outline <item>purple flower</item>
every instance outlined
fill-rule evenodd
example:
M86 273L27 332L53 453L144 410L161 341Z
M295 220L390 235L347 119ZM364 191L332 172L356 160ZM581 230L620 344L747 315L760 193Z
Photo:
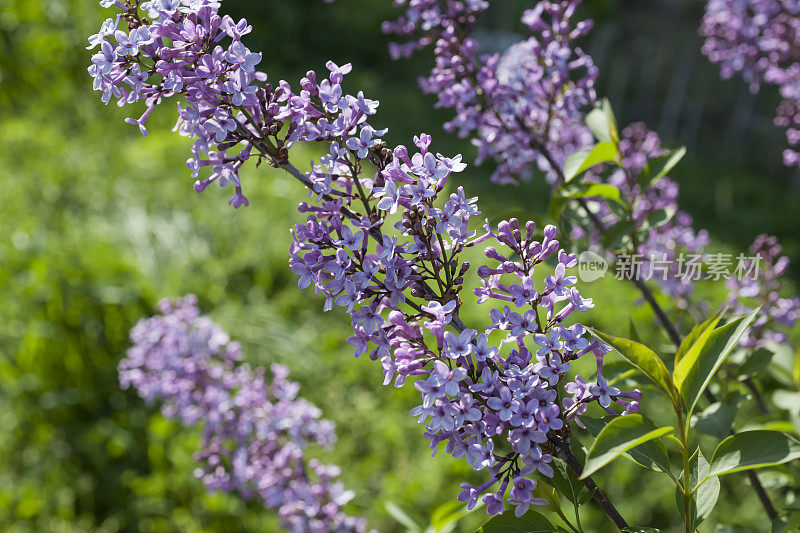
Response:
M509 293L515 298L514 303L517 307L523 306L535 299L538 295L533 288L533 282L531 278L527 277L522 279L522 283L513 285L509 287Z
M552 430L560 430L563 426L563 420L559 418L560 410L557 404L550 404L546 406L538 408L535 414L537 429L545 434Z
M555 274L545 278L545 284L548 289L557 295L562 296L570 295L569 286L574 285L577 280L576 276L566 276L566 269L564 263L559 263L556 267Z
M611 402L612 398L618 396L621 391L617 388L610 385L607 382L602 376L598 376L597 382L589 388L589 393L598 398L598 403L603 407L609 407Z
M366 126L362 127L359 137L352 137L347 140L347 146L350 150L354 151L359 159L363 159L366 157L370 147L374 146L377 142L375 130L367 124Z
M534 335L534 342L540 347L536 353L541 356L547 356L553 352L557 352L562 349L563 345L560 339L560 331L557 329L552 329L547 335L539 334Z
M495 459L493 454L494 444L492 440L488 440L485 446L481 443L475 443L469 446L466 453L466 461L476 470L480 470L491 467L495 464Z
M788 335L781 328L792 328L800 318L800 297L784 298L780 296L781 280L789 268L789 258L781 255L783 249L775 237L762 234L757 237L749 249L750 258L741 253L735 266L735 272L727 282L729 293L728 301L738 315L748 313L757 305L761 305L760 313L739 344L747 348L766 347L770 342L789 345Z
M455 359L469 355L472 351L473 347L471 343L476 333L474 330L468 330L463 331L460 335L456 335L450 332L445 332L445 345L446 343L445 354L451 359Z
M253 53L244 46L241 41L237 40L230 46L225 56L226 61L231 64L240 68L245 72L252 74L255 70L255 66L261 62L262 56L260 53Z
M493 346L489 346L489 343L487 335L482 333L477 338L471 348L473 357L478 361L481 362L494 359L499 353L499 348Z
M495 411L497 411L497 415L504 421L509 421L513 415L518 403L513 398L511 391L506 387L499 387L501 388L495 392L498 395L490 397L487 401L488 406Z
M434 365L435 373L431 373L431 379L444 389L445 393L451 396L456 396L459 392L459 382L465 378L467 374L465 369L461 368L450 369L446 364L441 361L436 361Z
M526 466L522 471L524 474L528 474L537 471L546 476L553 478L554 472L549 463L552 461L552 457L548 454L544 454L539 447L533 447L528 454L523 459Z
M201 463L195 472L208 489L238 492L244 499L259 499L265 507L277 510L285 528L306 531L321 527L327 530L364 531L365 520L345 515L340 508L353 497L336 479L339 468L306 457L305 448L311 443L329 448L335 440L334 424L322 418L319 409L298 396L299 386L287 380L289 369L280 365L271 366L272 378L268 383L263 369L253 369L242 363L241 347L207 317L201 315L194 296L158 304L162 314L140 321L131 331L132 346L119 365L119 378L123 388L134 387L139 395L149 403L160 400L164 416L178 419L186 425L203 425L203 449L194 456Z
M313 288L327 311L336 308L350 314L353 333L347 340L357 357L366 354L381 364L383 383L402 387L410 380L421 395L421 404L412 409L434 451L444 441L446 452L488 473L488 481L459 495L472 504L492 487L487 511L501 513L508 485L532 471L518 460L536 456L540 472L549 469L539 446L597 397L588 395L559 411L557 387L572 361L591 351L598 357L598 383L604 350L589 350L582 325L566 331L566 319L589 308L593 301L583 298L566 270L577 265L576 258L560 249L555 226L544 227L544 240L537 240L535 224L512 219L477 230L472 218L480 213L476 200L459 187L452 194L444 191L449 174L465 170L460 156L448 157L433 152L431 135L418 134L409 146L386 147L372 121L378 104L360 92L347 95L344 80L353 67L327 62L327 80L310 70L295 89L286 80L267 84L267 75L254 69L262 56L250 52L240 40L252 28L218 13L219 2L208 0L142 2L140 12L112 1L133 30L118 39L107 34L90 68L95 88L122 105L146 102L145 114L132 122L144 129L151 109L174 96L186 99L178 105L177 133L192 138L192 156L187 163L199 193L215 182L235 189L231 205L247 205L239 173L253 155L283 169L308 188L309 198L297 205L303 219L290 230L289 263L303 288ZM550 1L548 13L527 12L524 23L543 38L528 42L534 58L519 75L500 66L498 57L476 58L472 38L446 34L437 58L455 62L438 64L436 72L458 74L436 90L442 98L465 98L448 106L459 108L458 126L480 135L498 131L498 142L513 142L494 153L505 162L504 175L520 175L534 163L539 154L524 141L556 142L593 91L591 74L582 88L572 86L591 65L578 53L563 53L585 30L569 26L572 7ZM246 384L234 381L232 390L212 389L214 412L183 409L182 415L222 428L242 405L257 405L270 395L260 390L259 379L246 369L237 371ZM477 266L479 303L494 302L499 309L488 309L485 330L467 329L460 315L465 277L471 269L464 250L493 240ZM248 449L256 415L248 415L242 422L244 440L220 439L209 441L202 465L216 465L219 457L234 472L253 472L250 459L263 451ZM331 508L299 493L300 507L280 511L296 531L311 517L327 514L315 530L355 530L357 525L337 516L347 493L339 493ZM272 480L255 488L244 474L239 478L210 467L202 472L207 484L258 493L273 507L285 490ZM435 33L484 10L488 3L471 0L465 12L427 12L414 20ZM304 173L290 163L293 146L299 142L322 142L325 154ZM510 136L495 119L513 118L517 103L529 119L526 137ZM546 287L535 287L535 269L548 268L548 257L559 262ZM322 470L296 468L288 462L288 471L320 482L333 478ZM461 57L483 64L476 76L452 70ZM508 500L524 511L533 501L521 485ZM611 397L631 413L639 400L634 391ZM526 345L527 336L547 341L536 361ZM544 105L554 106L552 130L542 120ZM138 47L135 65L115 51L118 46L126 53ZM495 456L494 447L511 445L511 452ZM520 314L511 310L510 303L530 307ZM450 45L457 45L459 55L446 58Z
M504 513L504 504L502 494L496 494L492 493L485 496L482 501L486 504L487 508L487 512L490 516Z

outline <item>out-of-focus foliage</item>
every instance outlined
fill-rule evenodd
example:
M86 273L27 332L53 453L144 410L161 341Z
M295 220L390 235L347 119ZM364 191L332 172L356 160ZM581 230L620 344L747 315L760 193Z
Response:
M321 313L322 302L296 289L296 279L287 266L288 228L301 218L293 208L303 195L293 180L268 168L248 169L250 209L235 211L226 205L227 194L214 190L196 196L184 166L188 145L169 131L173 116L157 115L146 140L121 120L128 112L99 104L86 74L85 36L95 32L104 16L94 0L0 0L0 309L0 529L11 531L275 531L275 522L270 513L232 497L206 493L192 475L192 457L199 435L167 421L131 393L119 391L115 367L127 346L127 332L137 319L152 313L156 300L195 292L203 308L240 340L254 364L285 363L303 387L303 394L338 424L339 443L323 457L343 466L343 481L358 493L350 511L365 514L379 531L399 531L403 528L386 513L383 502L398 502L423 524L438 506L456 497L458 480L470 479L460 463L441 453L434 460L409 410L420 400L410 387L403 392L381 386L380 366L367 360L353 360L351 347L344 342L349 327L342 315ZM256 29L249 42L265 52L264 70L292 79L311 66L322 68L326 57L357 64L354 81L382 100L381 116L397 143L419 130L438 132L442 118L433 112L410 118L408 109L430 109L413 85L427 58L413 64L390 64L378 26L391 10L387 1L345 0L334 6L321 6L319 0L252 2L225 0L233 15L246 16ZM643 478L632 466L615 464L597 479L632 523L671 523L671 486ZM520 190L489 189L486 170L471 170L468 187L485 196L484 208L491 219L542 212L544 200L533 183ZM593 320L608 331L623 333L631 315L649 325L650 314L641 308L628 312L637 295L631 288L611 281L593 284L587 295L605 303ZM708 523L736 507L758 511L746 486L723 486L722 505ZM438 135L442 153L472 152L455 138ZM607 525L599 513L590 509L583 524ZM656 328L642 326L639 333L660 340ZM706 291L720 302L725 290L716 285ZM603 9L614 11L616 3L605 1ZM300 166L313 155L308 152L297 161ZM784 203L792 195L773 194Z

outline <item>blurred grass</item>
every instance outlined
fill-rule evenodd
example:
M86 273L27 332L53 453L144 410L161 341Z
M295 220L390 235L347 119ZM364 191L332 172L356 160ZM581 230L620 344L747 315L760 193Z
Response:
M438 505L453 499L461 481L481 478L442 452L433 460L416 420L406 413L419 401L416 391L382 387L379 365L366 360L353 361L351 347L344 343L350 325L340 313L321 313L321 300L299 289L286 264L290 225L301 219L294 207L303 194L289 177L270 170L249 168L243 175L252 207L236 212L225 204L229 192L211 188L202 195L194 194L184 166L188 145L169 131L173 119L170 105L156 114L147 140L121 121L130 111L101 106L84 71L89 55L82 45L104 17L97 6L83 0L0 0L0 166L4 171L0 196L0 477L0 528L9 531L275 531L273 514L225 495L206 493L192 477L192 456L199 434L165 420L132 393L118 390L115 366L127 347L127 330L162 298L196 292L204 308L244 345L253 364L284 362L303 386L302 393L337 423L340 441L324 458L342 465L344 482L358 493L350 511L365 514L379 531L399 531L381 504L393 500L422 519ZM414 72L422 73L427 57L408 64L388 64L384 39L376 25L392 11L384 2L355 0L315 10L316 0L257 4L230 0L230 12L247 17L257 30L249 44L266 52L264 69L274 78L296 79L309 64L321 69L326 57L357 64L351 83L382 99L382 121L393 126L391 141L403 142L420 129L434 133L440 152L473 154L468 144L441 133L439 124L446 113L430 113L432 101L415 91ZM674 524L671 487L627 464L617 464L600 473L599 481L633 524ZM609 280L587 285L585 292L599 305L587 321L619 335L627 334L629 317L644 325L639 332L657 346L665 341L637 297L631 287ZM729 178L736 199L731 219L741 220L740 234L728 240L737 251L757 233L749 226L765 220L778 224L797 196L751 185L760 179L745 175ZM465 178L468 191L483 195L482 207L490 220L543 212L547 191L534 182L519 189L496 188L487 184L488 168L472 169ZM758 525L758 508L744 483L726 483L720 508L711 519L733 516ZM684 185L691 195L702 196L713 180L699 155L687 166L698 179ZM701 210L692 212L716 235L731 235L731 220ZM583 522L599 532L609 524L589 505ZM668 420L661 401L649 396L642 403L660 421ZM716 304L725 297L721 285L703 286L703 295ZM296 157L300 165L314 154L303 147ZM484 320L476 309L465 319ZM749 203L755 192L762 201Z

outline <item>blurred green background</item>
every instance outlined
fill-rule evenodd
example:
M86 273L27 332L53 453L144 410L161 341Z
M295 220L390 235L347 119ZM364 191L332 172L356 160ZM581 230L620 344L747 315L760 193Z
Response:
M174 117L169 104L155 116L147 140L121 119L136 112L101 105L85 71L90 56L83 43L106 16L93 0L0 0L0 300L0 529L10 531L275 531L273 514L225 495L207 494L191 474L198 433L165 420L131 392L119 391L115 368L127 347L127 330L162 298L196 292L204 308L243 344L255 364L286 363L306 396L338 424L339 444L321 456L343 466L343 481L358 493L350 512L365 514L379 531L401 531L382 506L392 500L423 521L439 505L454 499L461 481L479 479L443 453L432 459L421 429L407 411L419 401L416 391L382 387L379 364L355 359L345 340L350 325L340 313L322 314L320 299L299 290L287 264L288 228L301 218L293 208L304 195L288 177L263 168L244 173L251 208L235 211L226 205L227 190L194 194L185 164L189 143L169 131ZM672 176L682 185L682 204L723 250L743 251L759 232L777 234L794 262L793 277L800 277L800 221L798 176L780 165L783 135L769 123L777 97L768 89L753 97L737 79L723 83L699 53L700 2L591 0L584 13L597 19L597 28L586 46L601 66L600 94L609 96L623 121L644 120L671 142L690 145L690 155ZM434 134L437 151L474 156L470 144L440 131L448 112L431 112L433 99L419 94L414 81L431 63L427 52L410 62L390 63L379 22L396 15L389 1L341 0L331 7L317 0L224 1L224 9L236 18L246 16L256 31L246 40L251 49L264 51L263 71L294 82L309 68L322 69L327 58L356 65L348 85L381 100L381 122L391 126L389 141L400 143L421 130ZM603 470L598 480L632 524L675 525L671 486L624 463ZM464 178L469 191L483 195L482 209L491 220L519 215L542 220L547 193L537 178L519 189L489 186L490 168L471 168ZM599 307L586 321L625 336L630 317L642 322L641 333L657 347L666 343L630 287L608 280L586 288ZM758 525L759 509L742 478L730 478L710 524L735 516L743 524ZM515 37L517 15L527 2L495 1L480 32L488 50ZM700 288L713 307L725 297L720 284ZM610 524L588 506L584 523L606 531ZM315 154L308 147L294 156L301 165Z

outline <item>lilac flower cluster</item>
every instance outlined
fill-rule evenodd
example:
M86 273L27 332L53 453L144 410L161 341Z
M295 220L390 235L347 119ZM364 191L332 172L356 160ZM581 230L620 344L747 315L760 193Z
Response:
M529 179L535 165L545 170L551 182L557 180L552 168L553 161L561 165L569 154L592 143L592 136L584 125L581 110L595 102L594 84L597 77L597 69L588 55L575 46L575 41L587 34L592 25L590 21L571 22L580 0L548 0L523 13L522 22L535 36L517 43L501 54L477 56L478 44L471 34L478 18L489 5L483 0L447 1L445 7L435 0L423 1L399 1L394 4L405 8L405 13L397 21L384 24L384 31L414 38L404 45L392 44L391 53L394 58L407 56L414 50L433 45L436 57L435 65L429 76L419 82L423 91L437 95L439 107L454 109L456 116L444 126L449 131L457 131L462 138L471 135L479 151L479 161L494 159L498 166L491 179L498 183L513 183ZM543 155L548 152L551 162Z
M747 261L748 275L742 278L732 277L728 279L729 303L737 313L750 312L756 306L762 306L761 312L739 343L744 347L764 347L770 342L788 345L788 339L785 333L776 328L781 327L792 328L800 318L800 297L782 298L779 294L781 284L780 279L787 271L789 264L789 257L781 256L782 248L776 237L762 234L755 239L749 250L754 260Z
M660 270L665 266L667 270L652 277L666 292L684 304L693 289L691 280L680 275L678 256L684 252L701 255L710 242L707 230L694 231L690 214L679 209L678 202L679 185L666 176L651 184L642 185L637 179L651 160L668 154L661 146L658 134L647 129L644 123L633 123L622 130L619 145L621 163L619 167L614 166L606 181L618 188L624 201L632 207L631 220L636 229L648 229L646 239L636 243L636 252L643 258L639 268L645 271L653 267L648 260L657 258ZM601 250L603 234L621 221L620 216L604 203L592 202L601 226L587 231L578 225L573 228L573 238L588 236L592 246ZM586 179L590 181L601 181L599 174L589 174ZM658 224L654 219L660 214L668 221Z
M552 455L569 438L568 422L581 415L594 400L613 414L612 401L625 413L637 410L640 392L624 393L608 385L602 375L602 359L608 348L589 338L579 323L569 327L562 323L574 311L586 311L593 303L579 294L566 270L575 266L576 258L559 249L555 227L544 228L544 240L534 240L535 224L527 223L523 240L517 220L502 222L494 231L487 223L481 235L470 227L470 219L479 214L476 202L459 187L449 195L444 192L451 174L465 170L460 156L450 158L431 151L430 135L415 136L413 148L385 146L382 131L367 123L379 105L359 92L356 96L344 94L342 83L351 66L328 63L329 76L320 79L312 70L301 80L299 94L283 81L273 88L255 68L261 57L244 48L240 38L251 30L245 21L237 23L216 13L220 3L207 0L169 0L141 3L104 0L104 4L122 9L130 31L113 33L114 19L91 42L104 50L92 58L96 87L124 104L144 99L148 107L141 119L130 120L142 129L153 108L169 96L183 94L189 105L179 107L178 132L195 139L189 166L196 173L204 166L212 167L211 177L196 182L195 189L202 192L211 182L233 183L237 191L230 203L236 207L246 204L237 172L252 155L290 173L308 188L312 203L302 202L298 209L307 219L292 229L289 266L299 275L299 287L311 287L325 298L325 308L344 307L352 316L353 334L348 340L358 357L365 353L382 363L385 382L401 387L409 376L417 376L424 403L415 411L427 425L426 435L435 447L446 439L448 452L465 459L475 468L491 468L491 480L470 493L469 504L499 481L501 489L483 497L492 515L503 511L503 498L512 480L511 502L522 513L532 502L533 481L524 477L538 470L547 476ZM460 294L469 265L459 259L463 250L493 238L510 249L506 257L490 246L485 254L500 265L478 269L484 285L478 290L481 301L500 300L510 304L490 312L492 323L482 334L467 328L459 318ZM289 163L288 151L296 141L326 142L327 152L304 174ZM572 360L589 352L597 358L598 374L595 381L564 379ZM533 290L533 268L551 256L559 262L541 290ZM213 480L224 451L217 446L206 460ZM563 94L552 103L559 110L572 105ZM552 17L567 17L572 12L562 4ZM224 476L218 484L249 485ZM518 284L505 285L502 277L516 276ZM233 40L226 50L217 44L227 36ZM559 383L569 398L559 400ZM531 25L542 14L533 10ZM517 346L506 354L504 344ZM238 144L239 154L227 155ZM145 72L139 84L134 75Z
M363 156L384 132L372 129L365 121L377 109L377 102L366 99L361 92L357 96L343 95L340 82L351 69L350 64L340 67L329 61L330 77L317 84L313 70L301 83L301 91L296 95L286 81L280 81L276 86L266 83L267 75L255 69L262 54L250 52L240 40L253 29L244 19L236 23L228 15L218 15L219 2L208 0L157 0L140 3L136 0L102 0L101 5L119 8L122 13L104 23L100 32L90 38L90 48L101 46L101 51L93 56L89 71L94 78L95 89L103 92L103 101L116 97L120 106L144 100L147 107L140 119L126 119L129 123L138 125L143 134L147 134L145 124L156 105L175 95L185 95L187 105L178 104L178 121L175 128L180 134L194 139L191 158L186 162L195 181L194 189L200 193L215 181L223 187L230 183L236 190L229 203L235 207L249 204L239 180L239 170L252 156L289 170L288 151L295 142L339 139L342 147L355 145ZM116 29L121 19L127 21L129 32ZM210 168L210 176L197 179L205 166ZM232 42L225 48L218 43L229 37ZM319 183L315 188L324 194L325 184Z
M594 137L585 123L585 109L595 101L594 83L598 73L591 59L575 43L591 29L591 21L571 22L580 0L560 1L543 0L523 14L523 23L535 34L531 38L513 45L500 55L476 57L477 43L471 35L477 19L488 6L485 2L448 2L445 10L436 2L399 2L406 12L397 22L384 24L384 31L416 37L405 46L393 45L392 54L395 58L435 43L436 64L430 76L422 82L422 90L439 95L439 106L455 108L457 116L448 126L463 135L477 134L473 142L479 147L479 160L493 158L499 163L492 180L499 183L512 183L530 176L533 161L545 172L550 183L560 184L559 173L569 155L579 150L592 148ZM642 124L634 124L623 131L620 147L623 168L613 172L607 181L617 187L633 209L633 222L641 229L650 215L660 210L676 212L669 222L652 229L646 241L638 244L636 252L646 257L661 256L671 269L660 281L670 295L684 297L691 291L690 282L677 277L676 256L680 251L697 252L708 244L706 231L694 232L689 215L677 209L678 185L665 177L646 189L637 184L637 177L650 159L664 154L656 134L646 130ZM601 242L602 232L621 220L606 206L595 205L600 210L601 228L577 229L573 236L589 235L594 246ZM589 180L601 180L594 174Z
M159 305L160 314L140 321L131 331L132 346L118 367L122 388L134 387L140 396L148 402L161 401L164 416L179 419L184 425L201 425L203 429L203 449L195 456L200 465L194 473L209 490L235 491L246 499L259 498L267 508L277 510L283 526L293 532L365 531L365 520L344 515L342 508L354 495L335 480L341 469L306 457L305 449L310 443L330 447L335 440L334 425L321 417L321 410L298 396L299 385L287 380L289 370L280 364L271 366L272 378L269 383L262 368L252 369L242 362L241 347L207 317L200 314L195 297L190 295L174 301L163 300Z
M777 86L783 100L776 113L775 124L785 129L789 147L783 153L784 164L788 166L800 166L800 153L797 147L800 143L800 3L796 0L708 0L700 32L705 39L702 50L712 63L719 64L722 78L727 79L739 72L753 93L758 90L762 82Z
M619 404L623 413L637 411L641 392L622 393L602 377L602 361L608 347L588 337L582 324L564 325L570 314L592 308L592 301L581 296L567 270L578 264L575 257L560 249L555 226L546 226L543 240L535 241L535 223L526 223L524 239L517 219L502 222L493 230L487 223L481 236L469 228L470 218L479 214L474 198L468 198L460 187L439 206L438 199L450 174L464 169L459 157L451 159L430 152L430 136L414 137L415 153L402 146L366 154L378 173L360 177L359 147L342 150L335 143L309 176L314 183L325 182L335 200L300 205L300 211L309 214L305 223L294 226L289 265L299 276L300 288L312 287L325 297L325 310L340 306L350 314L354 333L348 340L358 357L364 354L383 363L384 383L402 387L411 375L418 378L414 385L422 394L422 404L411 411L424 425L434 453L443 440L449 454L466 460L475 470L490 469L490 479L479 487L465 486L459 498L473 507L481 495L490 515L504 512L504 496L511 485L510 500L518 515L540 501L531 495L536 483L525 476L537 472L552 476L551 457L569 437L567 423L586 411L588 404L595 401L612 414L611 402ZM481 333L464 325L459 316L460 296L469 264L460 261L462 250L491 239L509 249L506 256L490 245L484 253L496 266L482 265L477 272L483 283L475 292L481 303L493 300L503 302L504 308L490 310L491 324ZM578 376L571 382L564 378L573 360L589 352L597 358L597 379L591 383ZM535 290L533 280L534 269L550 257L557 258L555 272L545 278L545 287ZM361 201L364 212L360 217L342 215L342 197L352 204ZM568 397L559 404L560 384ZM499 483L497 491L485 493ZM515 276L516 284L505 281Z

